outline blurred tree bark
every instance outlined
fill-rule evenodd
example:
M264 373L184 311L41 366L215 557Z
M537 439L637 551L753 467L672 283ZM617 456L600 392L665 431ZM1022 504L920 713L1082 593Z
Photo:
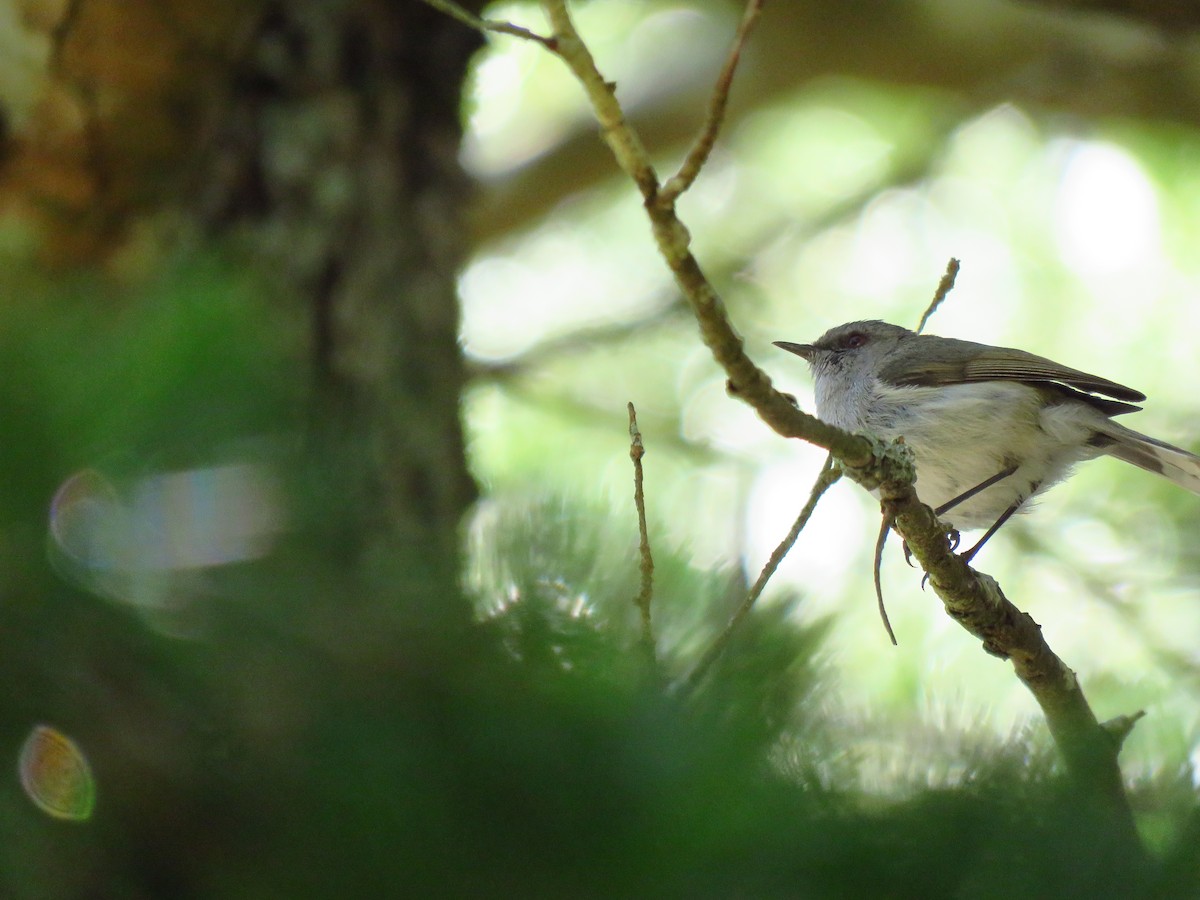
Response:
M0 218L21 228L51 264L105 268L124 275L152 269L165 247L197 236L250 248L305 324L317 400L316 430L338 461L326 475L347 557L389 560L389 579L409 578L427 591L431 576L444 588L436 603L458 594L458 527L476 491L467 467L459 410L465 374L459 346L455 277L466 250L467 181L458 164L460 91L478 35L413 0L219 0L131 0L124 2L30 0L0 15L0 83L6 133L0 163Z
M256 263L267 299L294 311L297 370L313 384L313 429L325 503L296 510L301 527L320 519L316 554L306 532L267 562L269 580L246 605L213 603L204 641L159 652L124 609L87 602L75 613L39 595L19 631L4 620L13 683L37 685L10 722L43 716L68 723L101 779L101 822L54 852L26 842L4 856L31 871L0 874L2 896L213 896L264 893L264 882L363 879L413 858L413 838L429 816L403 816L405 785L421 781L402 740L433 733L446 673L470 655L462 634L472 611L461 587L460 522L475 495L459 415L465 372L458 341L457 273L466 250L468 183L458 164L461 90L478 35L414 0L29 0L0 8L0 231L8 243L17 232L48 268L103 273L132 285L179 255L225 250L247 270ZM323 865L310 851L342 841L349 863ZM227 386L199 385L219 415ZM374 795L399 798L399 806L373 807ZM204 658L195 679L186 673L195 652ZM92 303L113 302L117 292L95 291ZM13 895L10 885L53 885Z
M478 37L420 4L393 0L290 0L269 5L257 21L209 132L199 195L199 216L213 232L246 234L307 308L312 334L311 353L322 414L317 427L333 442L339 469L333 487L354 531L369 536L363 548L399 562L392 574L427 586L429 575L446 588L438 603L457 593L459 521L476 494L467 466L459 410L466 375L458 343L459 315L454 281L467 249L462 213L469 191L457 159L460 136L460 95L469 55L478 47Z

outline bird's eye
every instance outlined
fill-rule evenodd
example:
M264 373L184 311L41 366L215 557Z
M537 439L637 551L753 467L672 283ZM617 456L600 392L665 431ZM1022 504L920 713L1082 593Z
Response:
M867 339L865 335L859 332L854 332L847 336L843 342L843 346L847 349L856 349L861 347L867 343Z

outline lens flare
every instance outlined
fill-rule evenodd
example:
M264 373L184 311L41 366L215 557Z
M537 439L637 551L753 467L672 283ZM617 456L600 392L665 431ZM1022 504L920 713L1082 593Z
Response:
M107 570L118 564L116 556L119 551L120 536L125 527L123 523L123 509L115 489L106 478L94 469L85 469L68 478L59 488L51 502L49 521L50 536L58 549L73 563L88 569Z
M130 505L133 542L142 567L159 570L201 569L254 559L266 554L280 529L283 515L279 488L272 475L262 466L244 463L155 475L141 479L134 487Z
M178 580L208 569L256 559L269 552L284 525L284 506L279 481L267 466L249 463L234 464L149 475L118 488L103 475L89 468L65 480L51 502L48 527L50 561L64 578L98 595L152 607L182 595Z
M72 821L84 821L91 817L95 803L95 784L90 767L84 755L76 743L56 729L46 725L37 725L23 743L19 756L18 773L23 789L38 808L54 818Z

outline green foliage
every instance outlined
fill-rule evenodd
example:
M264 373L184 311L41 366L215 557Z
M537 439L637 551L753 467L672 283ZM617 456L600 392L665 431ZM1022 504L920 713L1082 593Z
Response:
M10 774L0 786L0 894L6 898L459 896L596 897L1094 896L1102 894L1181 896L1200 890L1196 801L1185 780L1156 785L1163 864L1142 865L1046 771L1037 773L994 746L963 774L929 787L918 776L886 793L870 790L838 741L880 737L870 722L856 735L827 703L826 622L799 628L784 597L762 603L695 691L683 682L742 590L728 572L705 573L662 547L655 604L659 668L649 672L636 640L634 524L567 501L491 500L476 517L468 577L478 621L454 632L413 626L396 607L424 602L347 571L343 554L310 536L322 534L320 498L295 497L293 531L265 558L165 574L155 609L51 569L46 552L48 506L56 485L81 466L98 466L119 486L171 466L203 466L247 447L287 469L289 453L261 451L261 438L299 428L274 322L254 311L247 288L227 272L193 267L127 306L115 326L67 301L10 318L2 334L10 375L1 382L4 564L0 620L0 741ZM37 723L50 723L79 743L97 779L96 814L81 824L48 819L23 795L13 773L21 740Z

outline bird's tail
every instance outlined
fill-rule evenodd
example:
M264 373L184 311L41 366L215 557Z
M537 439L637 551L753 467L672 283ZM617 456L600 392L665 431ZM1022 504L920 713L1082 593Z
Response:
M1101 444L1102 452L1167 478L1178 485L1196 494L1200 494L1200 457L1187 451L1110 421L1098 436L1109 439Z

